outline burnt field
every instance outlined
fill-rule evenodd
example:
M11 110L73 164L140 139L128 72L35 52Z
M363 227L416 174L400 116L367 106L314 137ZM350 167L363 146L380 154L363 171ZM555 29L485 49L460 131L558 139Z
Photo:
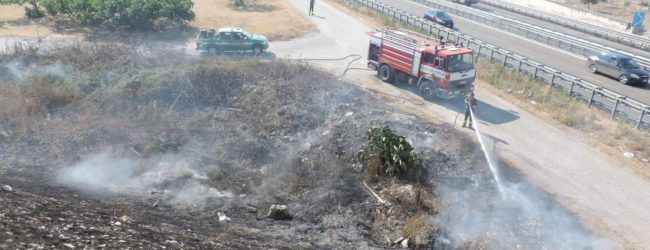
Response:
M389 106L369 93L300 62L241 60L191 57L174 50L143 53L131 48L112 45L65 46L45 52L34 48L18 50L0 57L0 185L8 185L11 190L0 190L0 248L93 248L278 249L344 249L410 247L414 248L471 249L549 246L590 246L591 236L573 217L544 194L543 211L552 211L558 218L546 218L546 213L527 214L530 208L494 199L497 191L480 149L473 140L447 126L428 123L420 118ZM360 154L367 144L366 131L375 125L388 125L408 140L422 160L418 167L401 178L376 178L367 172L368 163ZM285 205L287 214L268 216L269 208L274 205ZM565 228L573 233L571 240L564 241ZM368 181L372 192L364 187L364 180Z

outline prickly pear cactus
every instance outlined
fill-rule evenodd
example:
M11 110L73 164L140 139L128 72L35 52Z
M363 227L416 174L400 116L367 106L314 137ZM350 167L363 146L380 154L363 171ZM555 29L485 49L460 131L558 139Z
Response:
M421 163L415 151L405 137L395 134L393 130L386 125L382 125L380 126L375 126L367 130L368 144L364 150L369 159L375 159L378 157L382 165L382 169L389 175L394 176L405 172L409 169L414 167Z

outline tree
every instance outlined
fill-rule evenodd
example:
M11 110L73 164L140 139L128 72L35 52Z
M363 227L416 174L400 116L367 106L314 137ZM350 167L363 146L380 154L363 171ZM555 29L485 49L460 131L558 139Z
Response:
M43 5L49 14L54 15L64 14L70 16L83 25L97 25L105 23L120 26L125 26L135 29L147 30L153 27L154 22L162 19L171 21L177 23L193 20L195 16L192 10L193 4L192 0L37 0L0 0L0 4L18 4L22 6L27 3L31 5L31 9L26 7L26 14L31 17L29 13L43 15L39 5Z

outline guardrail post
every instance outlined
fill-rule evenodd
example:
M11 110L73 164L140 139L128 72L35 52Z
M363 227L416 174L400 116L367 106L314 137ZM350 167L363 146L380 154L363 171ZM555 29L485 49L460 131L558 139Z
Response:
M525 59L520 60L519 63L517 71L518 73L522 73L521 72L522 65L524 60L528 60L524 58Z
M572 95L574 91L573 91L576 84L576 82L578 82L582 80L578 78L576 78L571 81L571 86L569 92L569 96L571 96Z
M545 66L542 64L537 64L535 68L535 70L533 75L533 79L535 79L536 81L538 73L539 69L539 68Z
M590 108L594 100L595 95L597 90L601 90L603 88L595 86L594 86L592 90L591 96L589 101L588 103L588 107Z
M613 105L612 111L610 117L610 119L614 119L617 109L618 106L621 100L625 100L627 98L624 96L622 96L618 95L615 101L614 107Z
M649 107L648 106L644 106L641 111L640 117L638 122L637 123L636 129L637 128L638 130L643 122L643 119L646 112Z
M553 88L555 84L555 82L554 82L558 74L562 74L561 73L560 71L557 71L553 73L550 83L550 88Z
M506 53L505 56L503 63L503 67L505 68L507 67L507 63L508 57L510 53Z
M490 62L492 63L494 60L494 53L496 48L492 48L491 50L490 57Z

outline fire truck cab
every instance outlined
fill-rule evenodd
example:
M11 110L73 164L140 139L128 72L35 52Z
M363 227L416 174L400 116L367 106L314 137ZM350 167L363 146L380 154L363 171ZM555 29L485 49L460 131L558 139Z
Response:
M469 94L474 88L475 72L473 51L468 48L436 44L427 37L410 31L403 30L379 29L370 33L370 42L368 56L368 67L378 71L378 76L382 81L391 83L396 80L406 82L417 87L419 94L429 100L436 98L448 99Z

